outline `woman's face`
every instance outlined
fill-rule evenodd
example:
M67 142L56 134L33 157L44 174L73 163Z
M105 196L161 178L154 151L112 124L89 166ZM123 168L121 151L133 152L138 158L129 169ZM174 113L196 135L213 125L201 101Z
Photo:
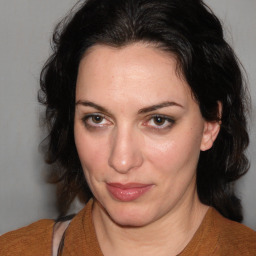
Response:
M101 45L93 46L82 60L79 67L76 92L75 130L75 141L86 179L97 201L113 220L121 225L143 226L176 212L190 204L196 194L196 171L200 150L205 150L211 147L214 139L214 123L207 123L202 117L198 105L193 99L187 83L177 74L175 58L149 45L137 43L119 49Z

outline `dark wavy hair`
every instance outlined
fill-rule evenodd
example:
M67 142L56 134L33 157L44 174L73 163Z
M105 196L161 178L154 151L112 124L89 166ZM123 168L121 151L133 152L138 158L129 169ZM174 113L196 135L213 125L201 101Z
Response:
M197 172L197 188L199 197L202 203L214 207L225 217L240 222L242 218L242 210L240 201L236 196L234 190L234 182L247 172L249 166L248 161L244 153L248 145L247 119L246 118L249 100L239 63L233 51L224 38L222 26L219 20L207 6L200 0L89 0L79 2L71 12L59 23L55 29L52 41L53 52L43 68L40 79L39 101L46 106L46 114L45 119L49 129L49 134L45 141L46 149L46 162L52 164L51 181L58 184L58 198L60 214L65 214L74 198L78 195L85 203L92 195L86 182L77 152L74 140L74 119L76 82L79 64L88 48L96 44L108 45L114 47L120 47L137 42L144 42L151 43L164 51L170 52L176 56L178 69L191 88L194 98L198 102L203 118L208 121L219 121L218 103L222 103L221 126L220 132L212 148L200 154Z

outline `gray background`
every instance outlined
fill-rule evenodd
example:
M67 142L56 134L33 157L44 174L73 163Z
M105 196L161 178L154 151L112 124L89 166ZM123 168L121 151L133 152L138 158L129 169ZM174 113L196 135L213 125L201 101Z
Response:
M41 109L37 101L37 94L40 69L50 52L49 40L55 24L77 1L73 0L0 0L0 35L1 39L0 48L0 182L0 234L28 224L41 218L52 218L56 217L54 186L45 183L46 169L43 158L38 149L38 145L44 136L39 124L39 114ZM251 167L249 172L239 183L237 189L243 201L245 216L244 223L256 230L256 126L256 74L255 70L256 52L255 48L256 38L256 20L255 16L256 6L256 0L206 0L225 25L226 37L233 47L247 71L253 106L250 135L251 143L247 154L251 160Z

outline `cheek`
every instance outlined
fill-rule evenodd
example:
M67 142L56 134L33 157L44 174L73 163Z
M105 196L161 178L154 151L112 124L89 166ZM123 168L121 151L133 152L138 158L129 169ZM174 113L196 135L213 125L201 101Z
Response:
M108 143L106 137L104 140L104 137L100 139L98 139L93 136L89 136L89 134L84 131L84 127L80 127L79 125L75 125L74 135L75 137L75 142L77 150L86 178L89 179L90 176L96 176L101 174L101 172L103 173L106 168L108 152Z
M173 131L172 135L167 138L163 140L158 141L154 140L148 140L146 143L146 155L149 162L157 168L157 170L161 170L162 174L165 175L168 171L168 175L177 175L178 172L187 170L188 171L195 171L197 164L200 152L201 137L199 133L191 129L186 129L184 130L180 129L176 131Z

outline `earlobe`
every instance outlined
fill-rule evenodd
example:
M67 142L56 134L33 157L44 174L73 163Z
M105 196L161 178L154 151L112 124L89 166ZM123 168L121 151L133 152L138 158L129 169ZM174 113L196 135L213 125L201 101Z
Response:
M222 103L219 101L217 102L218 106L218 120L214 121L205 121L203 135L201 143L201 148L200 146L201 151L205 151L211 148L219 133L221 125L222 111Z
M214 122L205 121L205 123L203 135L200 149L202 150L200 151L205 151L211 148L219 133L220 129L221 121L212 121Z

